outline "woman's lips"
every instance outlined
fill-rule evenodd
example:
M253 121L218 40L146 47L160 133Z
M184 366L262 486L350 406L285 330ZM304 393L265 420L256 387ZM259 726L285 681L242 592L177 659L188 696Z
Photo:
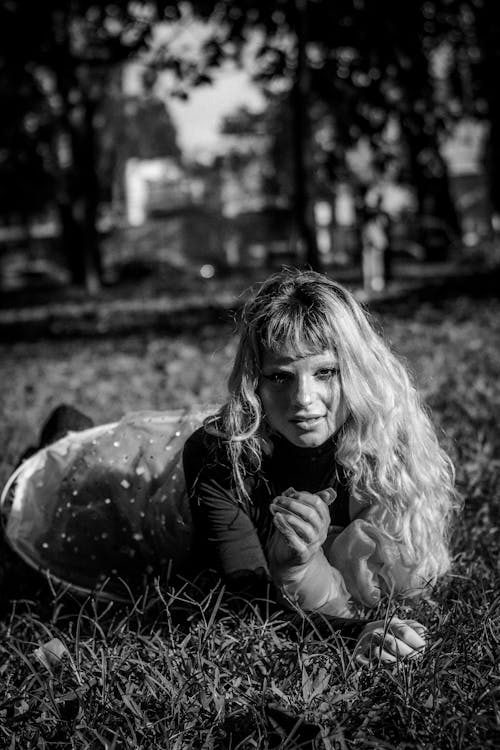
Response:
M296 427L302 430L314 430L319 424L324 417L321 415L314 415L310 416L299 416L295 417L290 420Z

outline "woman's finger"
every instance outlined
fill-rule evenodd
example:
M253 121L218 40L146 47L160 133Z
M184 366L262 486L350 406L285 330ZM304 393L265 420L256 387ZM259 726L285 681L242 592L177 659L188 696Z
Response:
M325 489L318 492L317 494L326 504L328 506L332 505L337 498L337 492L331 487Z
M291 498L307 504L311 505L317 509L323 510L331 505L336 498L336 491L330 488L314 493L303 491L298 491L293 488L287 488L279 497Z
M320 497L306 493L300 493L299 497L290 497L283 495L277 497L272 503L276 508L283 509L293 514L304 521L310 524L319 531L330 524L330 512L328 506Z
M285 501L287 502L273 503L271 506L271 513L278 511L281 512L291 519L296 518L303 524L312 528L317 536L328 529L330 521L329 517L324 517L312 508L292 501Z
M372 651L371 657L371 661L380 663L385 664L392 664L398 662L398 657L391 653L385 649L380 647L375 647Z
M375 665L381 663L385 664L390 663L392 664L398 662L398 657L386 650L381 646L376 646L373 642L369 648L357 653L356 656L356 661L361 664L365 665L370 664Z
M414 650L419 651L424 649L427 644L425 638L418 634L415 629L405 622L401 621L396 623L391 622L389 626L390 632Z
M322 529L319 530L308 522L293 514L280 508L280 511L274 511L274 517L279 516L286 521L286 524L302 539L305 544L310 545L320 543L323 541Z
M308 546L298 535L281 513L276 513L273 518L274 524L277 529L285 538L289 546L294 550L301 554L307 552Z
M358 652L354 654L354 661L361 666L367 666L371 663L370 662L369 658L362 652Z
M427 640L428 636L428 628L424 625L417 621L410 620L406 620L405 623L411 627L419 636L426 640Z
M405 655L399 652L395 653L392 649L387 647L388 644L385 641L383 645L375 646L373 643L370 648L364 652L356 654L356 660L360 665L395 664L399 662L403 659L411 658L417 654L413 651Z
M382 648L393 655L400 659L407 657L415 653L413 648L403 641L390 633L386 633L382 640Z

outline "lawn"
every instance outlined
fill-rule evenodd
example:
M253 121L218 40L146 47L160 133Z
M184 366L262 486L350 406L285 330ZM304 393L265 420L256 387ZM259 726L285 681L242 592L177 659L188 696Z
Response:
M491 748L500 746L500 588L498 581L500 482L500 300L473 300L463 297L438 304L425 303L413 311L400 306L378 320L388 340L407 361L457 467L457 485L464 498L464 511L453 535L454 567L428 601L390 605L390 611L424 622L430 629L432 645L422 659L392 669L357 670L346 647L335 634L323 638L310 626L290 628L279 614L268 618L251 609L242 618L217 584L177 592L152 586L130 609L74 599L55 592L41 601L25 599L6 605L0 627L0 748L172 748L264 748L268 747L367 748ZM127 338L26 343L0 347L1 483L6 479L20 453L34 439L42 419L61 401L76 404L98 422L110 421L131 410L168 408L221 400L235 343L230 326L207 326L198 333L168 338L153 331ZM35 649L57 637L64 648L61 659L44 664L48 655Z

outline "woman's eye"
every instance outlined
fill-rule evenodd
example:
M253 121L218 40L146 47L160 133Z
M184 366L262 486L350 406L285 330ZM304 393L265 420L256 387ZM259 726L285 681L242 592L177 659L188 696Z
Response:
M264 378L274 384L281 385L287 382L290 376L286 373L280 372L272 373L265 375L264 374Z
M316 377L322 380L328 380L332 379L337 376L339 372L338 368L325 368L316 372Z

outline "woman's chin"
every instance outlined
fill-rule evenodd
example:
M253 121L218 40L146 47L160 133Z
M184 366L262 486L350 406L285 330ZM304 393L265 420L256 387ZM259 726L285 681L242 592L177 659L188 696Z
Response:
M311 436L307 436L299 440L295 441L295 445L298 447L311 448L315 448L321 446L329 438L319 438Z
M297 447L308 448L315 448L320 446L328 440L330 436L323 430L311 431L313 430L301 432L295 431L291 434L285 436L291 443Z

